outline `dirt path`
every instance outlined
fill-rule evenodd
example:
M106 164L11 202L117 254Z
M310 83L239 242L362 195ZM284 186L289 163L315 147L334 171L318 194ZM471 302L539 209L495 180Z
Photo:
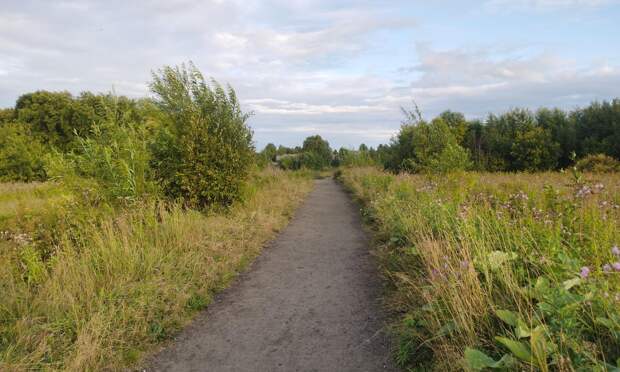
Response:
M247 273L243 274L228 290L224 291L192 325L185 329L169 347L152 358L148 371L379 371L391 370L386 336L382 330L378 300L381 291L373 260L369 253L368 238L363 231L358 212L341 187L330 179L316 181L315 188L289 225L255 262Z

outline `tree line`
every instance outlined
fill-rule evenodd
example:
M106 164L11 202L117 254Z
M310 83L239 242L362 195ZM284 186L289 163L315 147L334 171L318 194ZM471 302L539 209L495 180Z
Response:
M162 195L191 207L205 207L216 204L227 205L241 197L243 185L256 159L251 130L247 124L248 114L242 111L234 90L204 78L200 71L191 63L174 67L167 66L154 73L149 86L154 98L133 99L109 94L95 94L85 91L76 97L67 92L38 91L20 96L14 107L0 111L0 181L33 181L58 180L69 186L75 186L82 193L93 190L92 197L110 200L131 199L147 195Z
M620 170L620 98L609 101L593 102L589 106L568 111L544 108L534 111L518 108L499 114L490 114L483 120L467 120L461 112L446 111L429 121L424 119L417 108L403 111L405 117L399 131L388 144L381 144L375 149L362 144L357 150L346 149L332 150L331 165L379 165L392 172L448 172L454 170L499 171L543 171L564 169L577 163L587 170ZM304 147L288 148L271 144L262 152L275 159L276 155L305 153ZM302 158L298 158L298 166L303 166Z

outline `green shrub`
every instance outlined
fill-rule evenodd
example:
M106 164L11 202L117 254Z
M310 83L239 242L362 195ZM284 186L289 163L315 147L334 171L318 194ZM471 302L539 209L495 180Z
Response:
M151 89L156 96L156 103L166 115L165 122L152 146L153 159L152 164L156 177L166 194L173 199L183 198L186 204L191 206L204 207L213 204L228 205L240 197L240 191L254 160L254 153L251 130L246 124L249 115L242 112L234 90L230 87L225 89L215 81L207 82L197 68L192 63L178 67L165 67L153 75Z
M316 170L319 170L329 166L332 160L332 152L328 142L318 135L314 135L306 138L303 143L302 152L303 150L303 155L301 161L303 167Z
M602 154L597 154L595 155L589 155L579 160L576 164L577 169L582 172L605 173L616 172L620 170L620 161L617 160L609 156Z
M12 123L0 126L0 181L20 181L24 182L37 181L41 181L46 179L46 174L44 167L43 157L45 150L44 146L35 138L31 135L28 127L22 124Z
M284 155L280 155L278 158L278 163L281 168L285 170L297 170L301 168L301 159L300 161L301 154L286 154Z
M150 155L146 130L139 124L133 122L119 114L114 101L108 108L108 116L106 120L92 125L92 131L88 137L76 137L77 145L75 150L65 154L57 152L49 156L48 171L51 177L62 181L66 184L75 188L84 188L87 183L94 183L99 186L95 191L98 196L105 196L108 200L120 199L134 199L156 191L156 187L149 167Z

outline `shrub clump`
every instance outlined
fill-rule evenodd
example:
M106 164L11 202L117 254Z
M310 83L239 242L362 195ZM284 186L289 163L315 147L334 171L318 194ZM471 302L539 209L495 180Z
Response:
M159 129L152 147L153 158L152 165L156 177L166 195L174 199L182 198L187 206L204 207L214 204L228 205L240 197L240 191L254 160L254 152L251 129L246 124L249 115L242 112L234 90L230 87L224 88L214 80L207 82L198 69L191 63L187 66L166 67L153 74L153 80L150 86L157 104L165 114L163 126Z
M27 182L36 181L42 181L46 179L46 174L43 161L44 147L37 138L32 137L28 127L18 123L8 123L0 126L0 181L4 182L15 181Z
M620 161L613 158L604 154L598 154L594 155L589 155L581 159L576 163L576 167L579 171L583 172L602 173L607 173L616 172L620 170Z

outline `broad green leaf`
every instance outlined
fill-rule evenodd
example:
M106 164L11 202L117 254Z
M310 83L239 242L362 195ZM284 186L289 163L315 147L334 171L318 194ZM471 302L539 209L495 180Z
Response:
M531 333L530 326L523 321L519 319L517 322L516 328L515 329L517 338L523 338L530 337Z
M517 326L518 316L516 313L508 310L503 310L499 309L501 310L496 310L496 315L503 321L508 324L512 326Z
M471 370L478 371L482 370L485 368L490 368L497 363L495 360L484 353L476 349L470 348L466 348L464 355L467 365Z
M514 362L513 358L509 354L505 354L499 361L495 361L495 360L484 353L476 349L470 348L466 348L464 356L468 369L475 371L479 371L488 368L497 369L506 367L511 366Z
M532 355L529 346L521 342L498 336L499 337L495 337L496 340L505 346L518 358L524 361L528 362L532 362Z
M566 290L569 290L575 286L579 285L581 283L581 279L579 278L575 278L573 279L567 280L563 282L563 285Z

